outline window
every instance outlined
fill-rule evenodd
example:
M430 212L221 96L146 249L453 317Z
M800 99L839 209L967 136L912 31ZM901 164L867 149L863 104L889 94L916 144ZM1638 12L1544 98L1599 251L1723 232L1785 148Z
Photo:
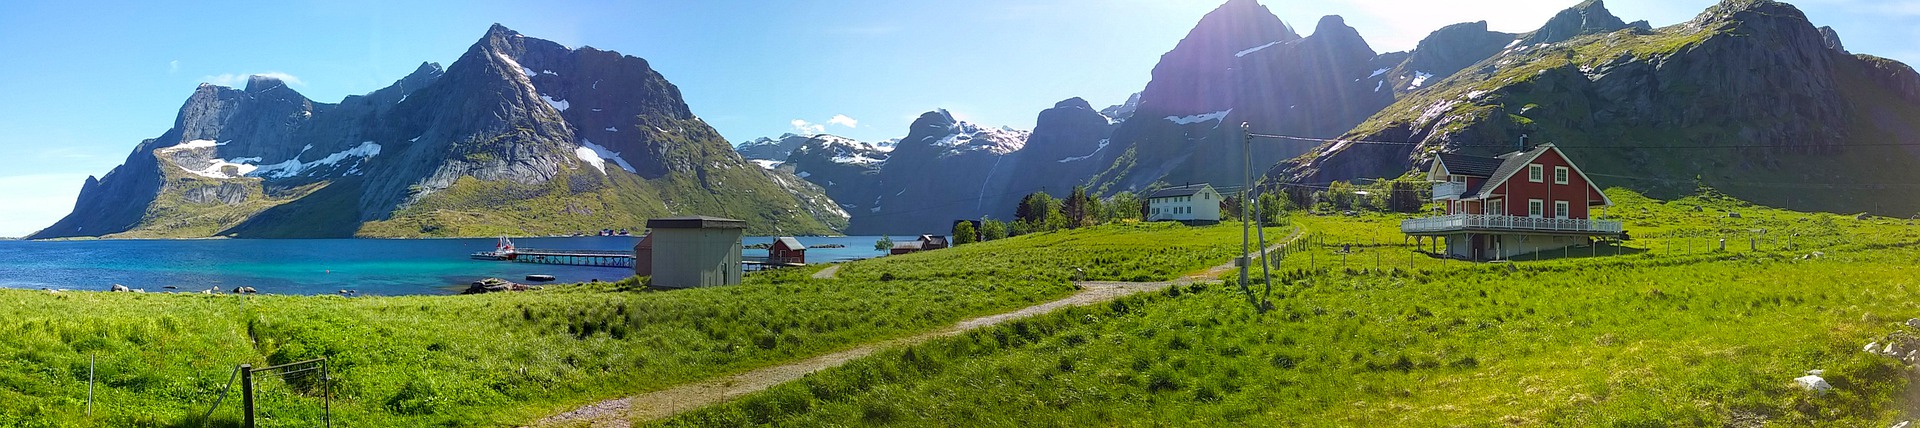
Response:
M1563 185L1568 184L1569 174L1568 168L1563 166L1556 166L1554 169L1554 184Z
M1565 201L1554 201L1554 218L1560 218L1562 219L1569 218L1570 211L1569 202Z
M1543 171L1543 167L1538 164L1530 164L1528 167L1528 180L1531 182L1544 182Z
M1528 199L1528 216L1531 217L1538 218L1543 216L1544 206L1543 201L1539 199Z

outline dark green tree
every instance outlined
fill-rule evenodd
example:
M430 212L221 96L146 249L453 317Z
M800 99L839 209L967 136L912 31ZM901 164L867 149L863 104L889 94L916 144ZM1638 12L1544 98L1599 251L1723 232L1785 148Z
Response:
M1077 228L1093 224L1098 208L1098 201L1088 194L1084 186L1075 186L1068 198L1064 201L1062 212L1065 218L1065 228Z
M971 221L957 221L952 231L952 244L956 246L973 243L978 241L978 234Z
M1006 238L1008 235L1008 229L1006 223L982 217L981 235L982 241L989 241Z
M1131 219L1142 219L1141 199L1134 193L1122 191L1109 198L1105 203L1106 207L1102 211L1103 217L1102 222L1107 223L1123 221Z

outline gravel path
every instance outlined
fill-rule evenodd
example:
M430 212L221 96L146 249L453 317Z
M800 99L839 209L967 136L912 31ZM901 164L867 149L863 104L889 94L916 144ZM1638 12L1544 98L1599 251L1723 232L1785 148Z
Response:
M841 265L835 264L827 267L811 275L812 279L835 279L838 271Z
M887 348L912 345L1014 320L1048 313L1061 308L1102 303L1137 293L1163 289L1167 287L1209 281L1237 268L1230 262L1169 281L1153 282L1075 282L1082 290L1064 298L1004 313L963 320L941 330L857 346L852 348L791 363L767 367L729 376L675 386L667 389L599 402L540 420L531 425L538 427L565 426L614 427L623 428L631 427L633 421L648 421L664 418L686 411L724 402L783 383L796 380L809 373L838 366ZM1297 228L1291 235L1267 249L1272 252L1298 239L1303 233ZM813 274L815 279L833 279L840 265L833 265Z
M633 420L652 420L726 401L779 384L795 380L809 373L838 366L887 348L916 344L1014 320L1044 314L1065 307L1102 303L1140 292L1162 289L1176 282L1129 283L1115 282L1081 282L1081 291L1067 297L1014 311L965 320L938 331L857 346L852 348L791 363L768 367L734 375L676 386L663 390L599 402L540 420L532 426L553 426L630 427Z

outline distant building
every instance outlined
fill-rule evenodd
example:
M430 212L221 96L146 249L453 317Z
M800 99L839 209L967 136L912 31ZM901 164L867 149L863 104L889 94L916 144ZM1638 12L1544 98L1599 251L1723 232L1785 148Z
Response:
M686 288L740 284L742 270L741 242L746 224L741 220L701 216L651 219L646 224L651 232L634 247L636 275L652 276L652 286L663 288Z
M1220 220L1220 206L1223 201L1222 196L1209 185L1203 183L1162 189L1149 193L1147 200L1147 221L1178 221L1190 224L1214 224Z
M789 264L805 264L805 251L808 249L795 238L791 237L780 237L773 242L768 251L768 264L780 265Z
M895 243L889 253L893 255L904 254L915 252L941 249L949 247L948 239L944 236L928 235L921 235L918 239L911 241Z
M1505 259L1518 255L1562 248L1589 242L1590 238L1619 236L1623 230L1621 222L1591 219L1590 208L1611 206L1611 201L1566 155L1551 144L1542 144L1533 148L1489 158L1445 153L1439 154L1428 169L1428 179L1433 183L1432 200L1444 205L1442 216L1405 220L1400 228L1410 236L1444 238L1445 254L1452 257L1479 261Z

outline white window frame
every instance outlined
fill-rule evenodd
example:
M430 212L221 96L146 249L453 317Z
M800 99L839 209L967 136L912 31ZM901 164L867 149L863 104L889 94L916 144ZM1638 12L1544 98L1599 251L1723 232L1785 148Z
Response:
M1482 203L1482 212L1487 215L1494 215L1496 216L1505 215L1504 203L1504 199L1493 199Z
M1538 164L1529 164L1528 169L1528 181L1537 183L1544 182L1544 169L1542 165Z
M1535 218L1542 218L1544 214L1545 206L1543 199L1528 199L1528 217Z
M1565 185L1569 183L1569 168L1564 166L1554 166L1554 184L1561 185Z
M1565 219L1570 217L1570 205L1568 201L1554 201L1554 212L1555 218Z

